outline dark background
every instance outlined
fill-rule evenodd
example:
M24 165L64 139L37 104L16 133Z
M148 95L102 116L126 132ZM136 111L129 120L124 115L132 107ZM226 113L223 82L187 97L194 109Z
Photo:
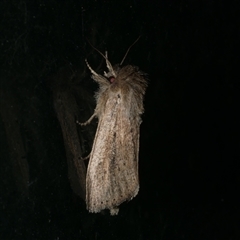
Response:
M240 239L239 194L240 173L238 168L240 144L238 127L239 123L239 55L237 51L239 44L239 14L238 1L227 2L219 1L101 1L14 0L5 1L0 2L1 76L1 111L0 132L1 136L0 187L0 239L7 239L172 239ZM87 58L93 68L100 73L105 69L104 61L98 53L89 45L88 40L103 53L107 49L112 64L119 63L130 45L141 35L140 40L132 48L124 63L138 65L142 71L148 73L149 83L145 99L145 111L141 127L140 150L140 191L137 197L128 203L121 204L119 216L110 217L108 212L93 215L87 212L84 201L73 191L70 184L67 161L61 129L53 102L53 93L59 83L63 88L76 90L75 86L86 89L92 97L97 85L90 78L90 73L83 60ZM91 142L85 140L85 155L91 148ZM86 119L91 115L87 113L82 117Z

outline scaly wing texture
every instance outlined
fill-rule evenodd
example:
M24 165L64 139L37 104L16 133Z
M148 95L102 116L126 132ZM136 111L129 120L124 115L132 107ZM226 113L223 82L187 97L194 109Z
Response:
M110 209L111 214L117 214L117 206L126 200L130 200L137 195L139 187L138 170L138 160L139 138L140 116L138 116L133 119L131 116L126 110L124 99L120 90L111 95L111 97L107 100L104 114L100 116L99 122L92 150L88 167L86 183L87 192L86 197L87 206L90 212L99 212L104 209Z

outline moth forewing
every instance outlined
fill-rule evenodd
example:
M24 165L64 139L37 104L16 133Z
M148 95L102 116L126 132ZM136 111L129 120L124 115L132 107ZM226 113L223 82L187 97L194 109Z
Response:
M111 68L110 62L106 60L108 67L115 73L114 77L111 72L105 74L105 77L94 72L88 64L88 66L93 74L93 79L99 83L99 90L96 94L97 105L94 114L98 117L99 121L91 153L87 171L86 184L86 200L88 211L97 213L104 209L109 209L112 216L118 214L118 206L123 202L131 199L137 195L139 188L138 163L139 139L141 119L140 115L143 111L143 96L147 87L147 83L143 73L140 72L137 67L129 65L122 68Z

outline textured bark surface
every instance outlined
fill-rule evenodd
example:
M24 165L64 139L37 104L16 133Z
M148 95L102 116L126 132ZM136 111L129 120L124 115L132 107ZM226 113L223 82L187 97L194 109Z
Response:
M65 69L54 77L52 86L53 94L53 101L56 114L61 127L65 148L68 166L68 174L72 189L85 201L86 187L86 163L82 158L85 153L86 155L86 149L84 152L84 140L91 144L93 137L92 131L85 131L85 134L81 131L77 121L85 118L88 113L92 110L94 105L93 98L90 93L83 89L83 87L77 85L77 81L82 81L80 76L78 80L74 79L75 83L71 82L72 78Z

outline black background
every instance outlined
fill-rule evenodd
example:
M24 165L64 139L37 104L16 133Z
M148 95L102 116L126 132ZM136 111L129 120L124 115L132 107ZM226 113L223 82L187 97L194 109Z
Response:
M240 173L238 168L240 144L238 127L239 123L239 55L237 51L239 43L239 12L237 1L228 2L220 1L96 1L19 0L1 1L0 7L1 55L1 113L0 132L1 136L0 189L0 239L169 239L240 239L239 194ZM108 49L109 59L114 64L120 62L129 46L140 36L140 40L131 49L124 64L134 64L148 74L149 84L145 98L145 110L141 127L140 148L140 191L137 197L128 203L121 204L119 216L111 217L108 212L101 214L91 214L87 212L85 204L72 190L68 181L67 164L61 131L52 102L51 79L63 69L70 69L79 73L78 81L93 93L98 87L90 78L90 72L86 69L84 58L88 59L94 69L102 62L98 72L106 70L101 56L88 44L88 40L102 52ZM17 166L13 166L10 160L14 155L10 146L6 125L12 121L18 122L25 154L22 158L21 166L28 166L28 187L21 185L23 174L16 173ZM15 109L9 115L3 114L10 108ZM12 129L12 140L18 139Z

